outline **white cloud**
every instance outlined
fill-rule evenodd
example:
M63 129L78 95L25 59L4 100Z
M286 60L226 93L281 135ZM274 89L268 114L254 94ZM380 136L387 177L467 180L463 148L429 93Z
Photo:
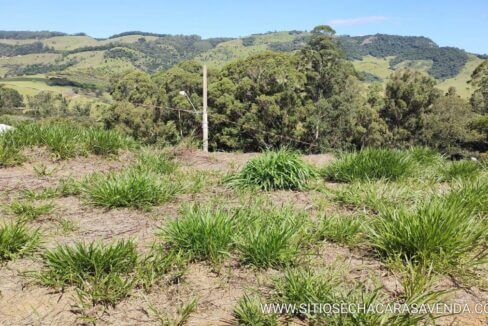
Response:
M354 18L340 19L333 19L327 22L328 25L333 25L337 26L339 25L346 26L361 25L376 22L384 21L389 19L389 17L383 16L367 16L363 17Z

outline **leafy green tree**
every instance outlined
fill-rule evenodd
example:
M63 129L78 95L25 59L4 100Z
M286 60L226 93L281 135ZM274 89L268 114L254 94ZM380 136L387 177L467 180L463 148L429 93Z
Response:
M470 122L474 119L475 115L472 111L468 102L456 94L451 88L447 94L436 99L431 108L422 118L423 123L418 143L438 149L445 152L449 152L456 151L467 143L476 139L476 135L468 128Z
M4 86L0 84L0 108L15 108L22 107L23 105L23 98L21 94L17 91L13 89L2 87Z
M476 88L471 97L470 101L474 111L483 114L488 114L488 60L484 60L472 73L471 79L469 83Z
M27 100L27 108L26 112L32 115L41 117L58 116L63 116L68 115L68 100L60 94L51 92L43 91L33 96L29 96Z
M165 121L174 121L178 131L179 137L185 137L197 134L201 134L201 116L191 112L195 112L192 103L198 111L202 109L202 64L195 61L184 61L164 72L160 72L154 75L152 79L157 86L161 93L166 94L165 106L167 107L163 115ZM209 70L208 76L210 84L213 80L214 70ZM183 90L191 100L191 103L187 97L181 94Z
M306 113L303 107L305 79L305 75L298 70L297 58L288 54L269 52L252 56L243 60L239 60L229 64L222 69L218 81L212 84L209 93L209 99L211 110L210 123L214 140L214 146L227 149L240 149L249 151L286 145L297 147L301 146L300 142L296 142L290 139L302 139L303 132L302 121L306 121Z
M387 83L385 94L385 106L380 112L380 116L384 119L389 128L395 144L412 144L418 141L421 137L422 128L424 123L424 116L432 111L433 103L439 98L441 94L439 90L435 88L436 82L433 78L420 72L406 69L394 72Z
M120 76L112 82L111 94L115 101L113 105L102 114L104 124L108 128L117 128L138 139L151 143L159 141L163 141L174 142L176 135L176 129L173 121L163 121L164 109L167 103L167 98L164 88L158 86L149 74L139 71L132 71Z

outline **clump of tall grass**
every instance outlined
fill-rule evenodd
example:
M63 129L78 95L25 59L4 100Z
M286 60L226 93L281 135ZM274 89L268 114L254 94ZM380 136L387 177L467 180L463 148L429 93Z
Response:
M119 132L115 130L107 130L92 128L85 131L83 136L86 148L91 153L96 155L105 156L118 154L119 150L131 147L133 142L127 137L123 135Z
M416 163L407 152L398 150L386 149L367 148L360 151L351 153L344 154L324 168L323 175L330 180L340 182L350 182L358 180L375 180L379 179L396 180L410 176L415 172Z
M45 146L54 154L57 159L63 160L85 154L85 149L83 145L83 137L82 130L69 124L53 124L40 127L36 146Z
M215 209L209 205L204 206L200 205L184 205L181 211L181 217L170 222L161 228L159 235L171 248L178 250L183 250L189 253L193 260L203 260L207 259L214 263L220 262L230 251L236 227L235 221L227 210L219 209Z
M110 208L121 207L147 208L170 200L178 191L178 186L173 182L169 180L164 180L152 173L133 168L129 168L122 171L110 172L106 174L95 173L86 179L82 186L82 191L91 204Z
M408 210L403 207L385 209L368 227L367 234L372 245L381 256L392 259L399 257L407 260L425 264L433 264L438 268L442 266L454 266L464 259L479 253L479 260L484 255L481 249L483 243L486 239L488 225L477 218L461 206L441 198L434 198L413 210Z
M226 182L232 186L239 187L247 187L261 189L265 191L279 189L303 189L309 180L317 176L315 169L303 161L298 153L284 149L276 151L268 151L258 157L251 159L244 167L241 171L226 178Z
M2 261L11 260L17 257L22 256L34 250L40 242L40 233L37 231L31 231L26 227L24 223L16 222L8 222L0 226L0 262Z
M21 153L22 146L16 137L12 137L15 131L8 131L0 134L0 167L6 167L15 165L21 163L25 158Z
M22 221L31 221L36 219L43 215L49 214L54 208L54 206L52 203L36 205L34 203L26 201L20 201L14 200L6 206L7 211L18 216Z
M238 215L246 215L240 219L240 226L238 235L236 237L236 247L242 262L246 264L250 264L260 268L276 267L289 265L295 262L298 253L306 237L304 233L306 229L307 222L307 218L306 214L301 214L295 211L291 207L277 208L273 207L269 208L257 206L240 211Z
M263 303L260 297L256 295L245 295L239 299L233 313L237 323L237 325L250 326L258 325L269 326L273 326L278 325L277 318L276 314L264 312L263 309Z
M440 153L433 149L428 147L411 147L407 152L410 157L421 166L426 167L435 167L440 165L444 163L444 157Z
M446 163L446 165L440 169L440 181L451 181L460 179L469 180L474 180L480 175L481 171L481 167L479 163L472 161L463 160L461 161L457 161Z
M448 203L452 206L455 206L467 213L482 216L486 216L488 213L488 177L480 177L475 180L459 180L452 185L452 189L444 197L444 201Z
M432 187L428 184L424 184L416 182L390 182L383 180L367 181L353 182L342 187L332 190L336 200L343 204L356 206L357 207L370 209L376 212L380 211L386 207L396 207L403 205L414 207L423 200L426 196L430 196L432 192Z
M359 236L362 230L362 221L356 216L346 215L344 216L334 215L332 216L324 216L321 218L316 232L319 239L323 239L329 241L336 242L349 245L355 245L359 240Z
M147 170L159 174L169 174L174 172L178 167L178 165L168 153L162 152L154 152L146 149L140 152L137 159L136 167L141 170Z
M0 166L5 166L20 163L22 159L21 150L24 148L34 146L46 147L58 159L66 159L85 154L89 152L104 156L112 154L117 154L120 149L131 147L134 143L131 139L113 130L105 130L93 128L87 130L75 124L63 122L64 123L27 123L19 124L14 130L4 133L0 137Z
M337 271L330 269L326 269L322 271L316 271L311 269L307 269L303 268L295 268L287 269L283 276L275 279L274 283L276 291L277 302L289 304L295 304L297 308L302 304L312 304L316 303L325 304L331 304L336 302L338 290L341 285L341 274ZM303 317L312 317L313 312L305 312L297 310L293 312L296 316Z
M44 268L38 276L41 283L47 286L62 288L69 286L75 286L82 302L88 302L115 305L118 301L129 294L135 284L135 277L131 274L135 271L138 261L138 256L135 244L131 241L120 241L110 245L103 245L99 243L77 243L73 246L61 245L42 254Z

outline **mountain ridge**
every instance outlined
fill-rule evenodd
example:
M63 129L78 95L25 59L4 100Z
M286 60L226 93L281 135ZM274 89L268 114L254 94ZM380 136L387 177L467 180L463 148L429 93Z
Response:
M41 75L69 80L75 84L94 88L106 86L110 75L129 69L138 69L149 72L165 70L184 60L196 60L214 67L220 67L231 61L268 50L286 52L294 52L304 46L310 34L307 31L286 31L259 33L237 38L203 38L197 35L175 35L134 31L119 33L104 39L96 39L83 33L71 34L47 31L0 31L0 78L16 78ZM421 70L438 79L441 84L457 78L462 74L469 74L464 68L473 66L473 62L482 61L483 55L469 53L461 49L453 47L442 47L426 36L403 36L377 33L363 36L337 35L336 40L348 59L352 61L366 82L377 81L384 81L388 74L396 69L404 67ZM466 76L462 76L461 80L466 80Z

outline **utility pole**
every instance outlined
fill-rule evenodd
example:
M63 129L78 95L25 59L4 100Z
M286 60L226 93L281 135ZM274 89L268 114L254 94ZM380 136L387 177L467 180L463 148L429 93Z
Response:
M208 152L208 126L207 105L207 66L203 64L203 106L202 119L203 141L203 150L204 152Z

